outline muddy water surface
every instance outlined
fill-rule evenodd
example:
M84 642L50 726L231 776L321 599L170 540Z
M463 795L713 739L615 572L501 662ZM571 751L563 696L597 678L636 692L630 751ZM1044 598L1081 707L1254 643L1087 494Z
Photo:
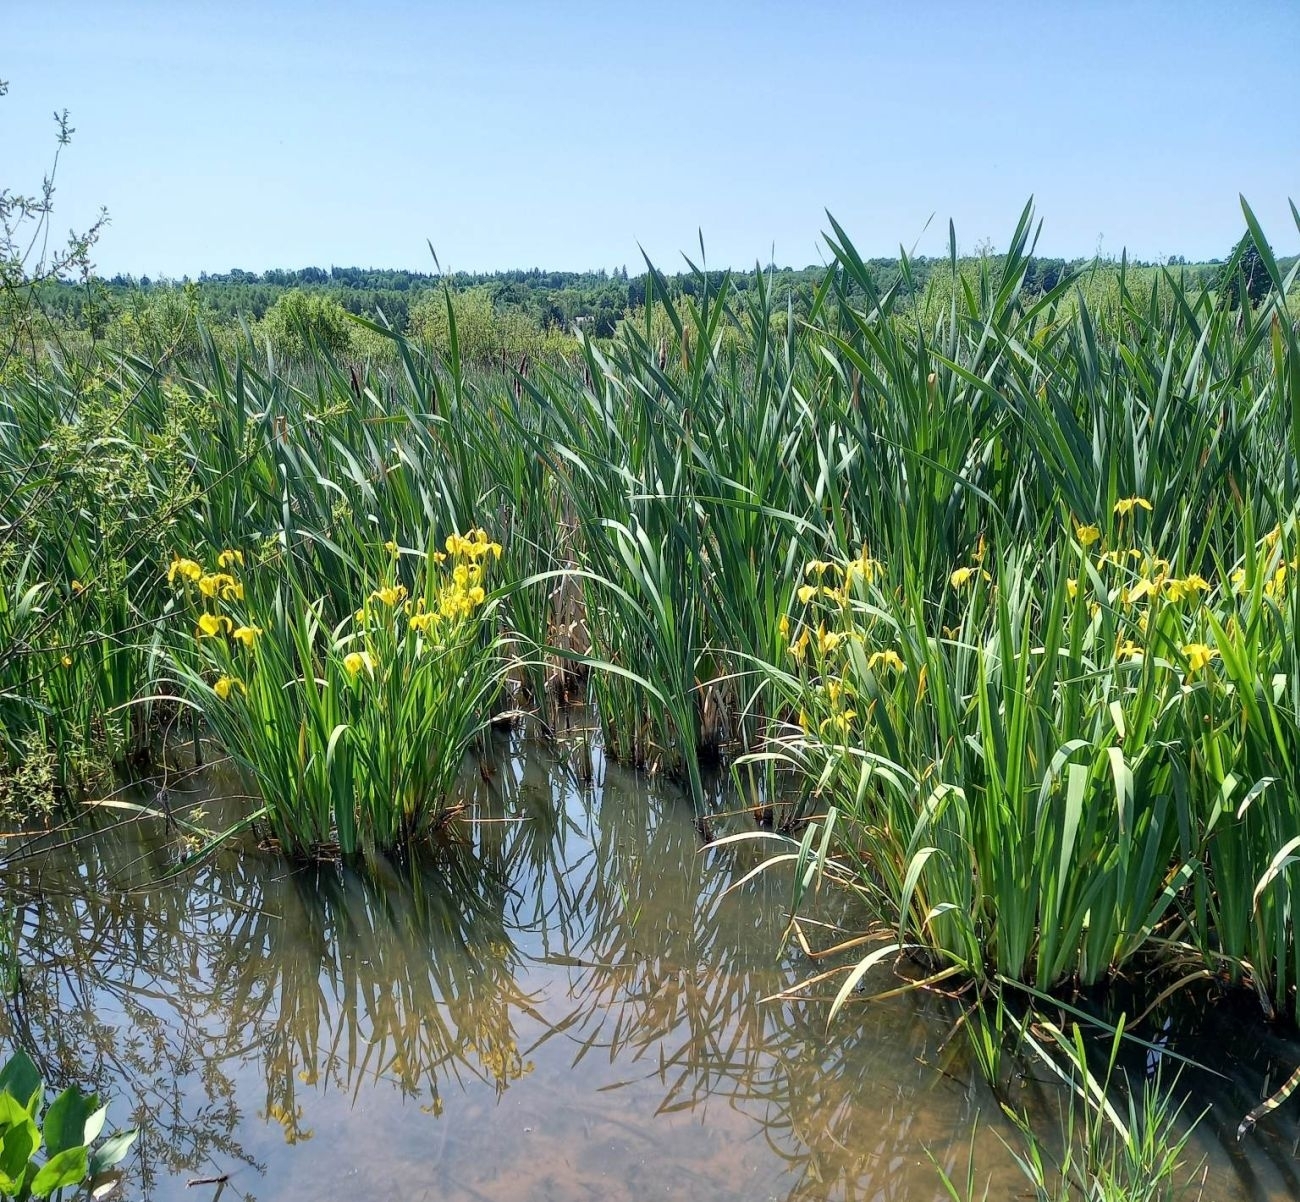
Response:
M597 785L584 786L544 752L514 742L467 785L468 818L419 862L297 868L246 845L186 868L184 843L157 823L121 825L14 862L2 884L22 923L25 991L0 1017L0 1039L38 1052L49 1079L96 1085L111 1101L110 1120L143 1127L126 1194L161 1199L653 1199L936 1199L944 1196L932 1158L964 1177L973 1126L980 1181L993 1180L989 1198L1020 1196L1025 1187L1000 1140L996 1108L949 1037L956 1011L947 999L921 994L857 1005L826 1033L825 1001L765 1001L818 969L783 937L790 883L776 872L747 878L763 849L743 844L705 850L689 805L673 791L595 763ZM1192 1156L1207 1158L1206 1199L1284 1198L1298 1194L1291 1120L1276 1121L1245 1152L1227 1145L1243 1099L1288 1051L1254 1042L1239 1051ZM202 806L215 823L237 788L230 775L212 768L170 788L166 800L180 811ZM826 909L820 920L860 924L863 916ZM189 1186L191 1179L225 1176L226 1184ZM834 942L832 925L809 933Z

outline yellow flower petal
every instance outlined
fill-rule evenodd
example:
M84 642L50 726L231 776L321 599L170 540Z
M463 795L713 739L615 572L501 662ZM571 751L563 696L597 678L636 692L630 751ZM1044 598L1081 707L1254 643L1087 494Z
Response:
M374 660L370 653L365 651L354 651L344 656L343 663L345 669L350 677L355 677L364 670L373 677L374 669Z
M233 628L233 624L229 618L223 615L204 613L199 616L197 623L196 637L216 637L224 631L228 632Z
M1128 516L1137 508L1152 511L1153 507L1151 501L1141 496L1133 496L1116 501L1114 508L1114 514L1123 517Z

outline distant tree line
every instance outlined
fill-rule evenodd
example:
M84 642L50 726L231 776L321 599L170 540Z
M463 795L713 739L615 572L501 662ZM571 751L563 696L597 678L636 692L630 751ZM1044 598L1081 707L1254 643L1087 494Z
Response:
M572 272L525 269L485 273L457 272L439 274L353 267L309 268L255 272L238 269L178 281L127 276L46 279L39 287L43 313L69 336L137 353L182 355L198 350L200 326L222 342L251 338L287 357L301 357L314 345L340 356L374 358L393 353L391 343L346 316L355 315L382 322L445 353L449 344L448 296L454 308L461 352L468 361L506 365L570 357L577 353L577 333L603 340L641 312L652 289L674 304L728 286L741 296L757 285L759 270L690 272L656 278L625 269ZM1255 305L1270 285L1256 249L1246 237L1224 262L1189 264L1179 258L1158 264L1035 257L1028 262L1022 290L1027 300L1047 292L1081 272L1092 304L1116 300L1121 269L1130 289L1150 289L1164 270L1216 289L1224 306ZM899 290L896 313L913 309L925 319L937 305L949 306L958 286L946 257L910 259L880 257L868 261L877 291ZM770 266L761 269L780 322L807 315L826 270L820 266L797 268ZM958 259L958 278L977 289L982 274L998 271L999 259L991 256Z

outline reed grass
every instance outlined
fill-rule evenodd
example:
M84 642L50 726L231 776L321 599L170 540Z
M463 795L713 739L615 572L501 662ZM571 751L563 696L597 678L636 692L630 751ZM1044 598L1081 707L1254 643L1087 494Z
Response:
M493 710L510 703L546 718L558 697L584 684L611 757L677 778L706 809L705 764L730 760L760 813L782 798L801 855L813 881L835 879L868 893L912 955L993 988L1101 983L1154 962L1180 972L1190 963L1252 986L1270 1009L1296 1013L1297 706L1295 565L1300 428L1300 338L1291 312L1297 273L1282 277L1248 208L1242 209L1273 285L1260 307L1231 309L1211 290L1170 273L1110 273L1104 298L1081 276L1031 294L1023 288L1038 230L1027 207L1001 256L970 273L952 250L950 280L918 305L908 271L883 291L844 230L831 223L831 264L802 318L761 276L744 292L704 271L686 298L651 268L645 311L610 341L582 340L582 362L507 373L465 364L450 300L444 355L369 320L367 333L392 345L379 362L343 362L319 346L305 363L279 364L251 339L232 353L199 333L204 355L178 366L107 355L88 366L61 362L5 385L0 402L1 699L10 764L44 743L71 783L74 747L94 745L116 760L150 743L149 713L174 675L222 743L258 776L268 807L290 797L306 834L285 846L399 843L435 823L443 762ZM361 630L354 614L372 593L399 585L431 602L439 539L481 526L502 543L491 597L446 662L417 653L409 629ZM212 572L225 548L248 555L247 595L231 623L262 630L250 649L222 637L198 642L166 575L177 550ZM371 655L377 672L347 672L352 651Z

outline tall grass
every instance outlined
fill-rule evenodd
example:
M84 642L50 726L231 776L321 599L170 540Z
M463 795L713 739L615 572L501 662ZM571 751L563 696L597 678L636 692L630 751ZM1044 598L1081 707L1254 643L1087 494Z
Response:
M791 848L811 863L810 881L832 877L870 894L912 955L993 988L1096 984L1153 962L1174 971L1194 964L1252 985L1271 1008L1295 1012L1296 727L1300 674L1295 658L1296 497L1300 449L1300 338L1287 306L1296 286L1265 253L1274 291L1257 310L1236 309L1172 273L1116 274L1105 298L1078 276L1032 296L1023 287L1038 231L1026 208L1002 256L968 272L952 250L949 284L918 305L908 272L884 291L839 225L827 237L833 260L802 320L761 275L751 289L700 271L694 298L676 297L652 268L644 314L608 342L583 341L581 364L514 373L467 368L450 302L442 357L374 321L367 333L392 345L382 364L345 362L318 346L305 364L279 365L251 341L230 356L208 338L204 355L168 372L129 357L62 366L5 387L0 432L4 574L0 691L10 763L44 744L71 779L69 747L94 743L118 761L149 743L148 709L176 680L221 743L260 773L266 799L293 798L309 843L384 844L426 831L437 812L429 744L460 746L478 721L509 703L540 715L584 679L611 756L680 779L703 809L707 761L738 760L746 797L762 813L817 819L816 838ZM482 526L503 545L492 594L450 671L427 669L396 621L373 651L354 614L371 594L398 585L432 599L430 555L447 535ZM177 550L210 571L224 548L248 555L247 611L229 616L265 632L253 645L195 639L165 578ZM426 687L464 702L445 739L425 724ZM353 649L394 667L391 677L347 672ZM108 505L86 503L91 446L107 489ZM266 720L231 726L232 698ZM382 766L365 759L379 745L394 749Z
M167 573L182 594L183 621L193 624L193 653L177 657L180 677L218 740L252 775L263 800L265 820L278 842L293 855L309 855L336 842L343 853L392 849L427 834L439 821L467 750L488 717L502 673L501 645L493 630L494 605L488 599L490 563L503 549L480 531L446 536L446 550L410 551L390 541L355 572L363 583L354 612L341 616L305 591L291 558L275 555L245 573L243 552L227 548L207 572L195 559L177 557Z

